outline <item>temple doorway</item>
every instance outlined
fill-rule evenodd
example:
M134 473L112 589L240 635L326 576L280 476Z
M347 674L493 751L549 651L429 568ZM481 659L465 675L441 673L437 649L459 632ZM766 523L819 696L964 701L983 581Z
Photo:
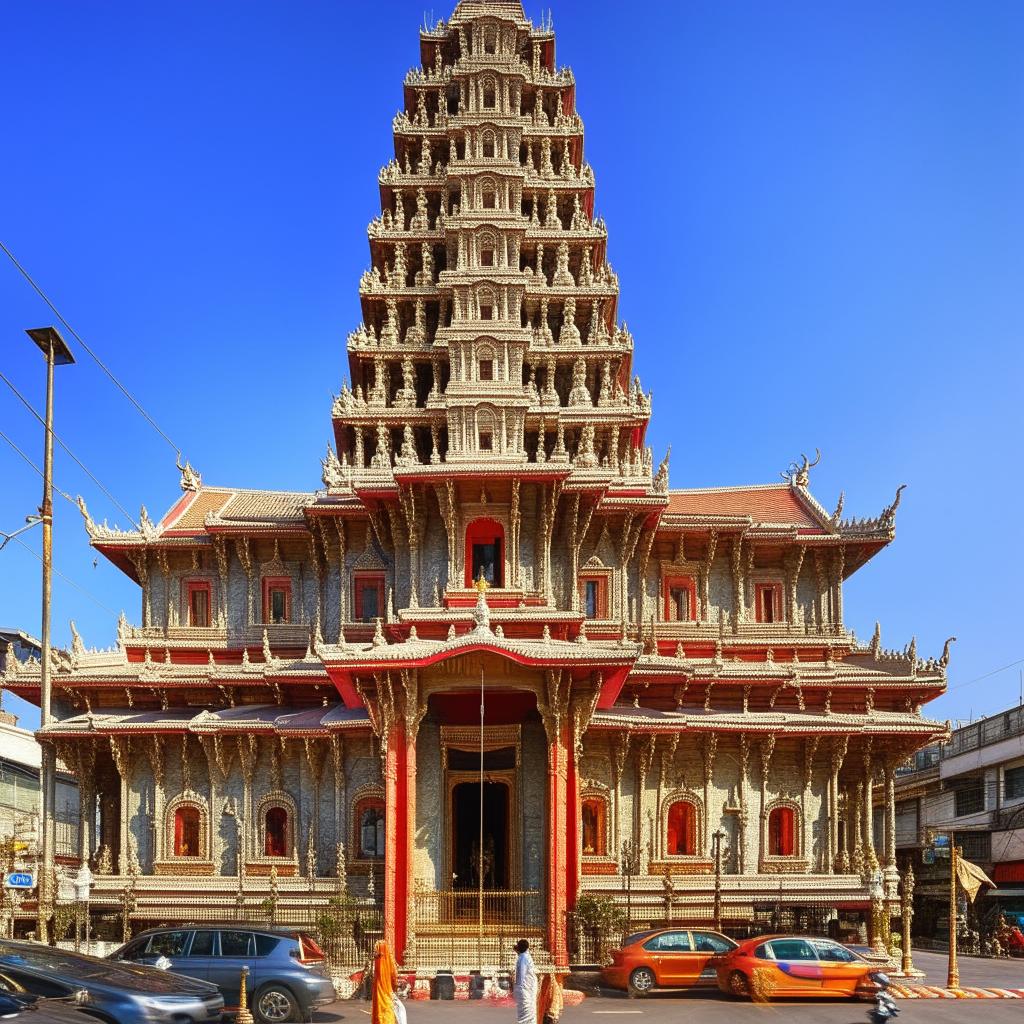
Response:
M510 788L505 782L484 780L483 785L483 856L480 855L481 815L481 783L477 781L458 782L452 789L452 840L453 888L459 890L475 890L479 888L481 870L484 890L502 890L510 888Z

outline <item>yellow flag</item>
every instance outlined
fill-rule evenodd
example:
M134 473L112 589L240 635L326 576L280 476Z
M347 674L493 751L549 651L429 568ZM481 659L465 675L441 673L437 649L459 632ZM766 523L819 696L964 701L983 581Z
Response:
M996 888L995 883L991 881L982 869L975 864L958 856L957 861L957 878L959 883L964 890L970 901L974 901L978 893L983 887Z

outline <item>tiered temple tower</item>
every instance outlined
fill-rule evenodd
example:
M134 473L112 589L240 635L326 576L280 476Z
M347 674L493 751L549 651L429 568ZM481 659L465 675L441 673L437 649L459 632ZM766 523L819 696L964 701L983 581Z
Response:
M321 490L288 494L208 485L186 464L180 498L158 523L142 511L140 530L122 531L84 516L92 544L139 583L140 623L121 622L113 651L87 651L80 638L55 657L55 719L41 735L80 776L86 813L80 851L99 871L94 907L132 897L136 924L237 912L272 899L282 914L314 913L339 886L365 900L383 894L384 930L407 967L477 966L480 881L489 936L528 933L561 966L572 958L572 910L581 891L627 899L637 923L708 921L721 851L723 924L747 927L764 902L854 925L896 895L894 771L908 755L946 730L921 716L921 705L944 691L947 658L920 660L913 641L900 652L861 642L843 625L843 582L894 538L897 497L877 518L852 520L822 507L809 490L812 461L791 465L784 483L714 489L669 489L667 457L656 472L644 438L652 401L632 375L633 339L618 319L618 281L608 262L606 225L594 218L594 173L586 162L573 73L556 67L553 31L527 22L519 0L461 0L450 20L420 33L420 65L406 75L403 108L394 120L394 156L379 174L381 214L370 223L371 265L360 282L362 322L347 340L351 381L336 398ZM3 685L37 700L39 669L12 663ZM873 786L886 787L885 822L872 819ZM486 948L491 963L508 956L507 945Z

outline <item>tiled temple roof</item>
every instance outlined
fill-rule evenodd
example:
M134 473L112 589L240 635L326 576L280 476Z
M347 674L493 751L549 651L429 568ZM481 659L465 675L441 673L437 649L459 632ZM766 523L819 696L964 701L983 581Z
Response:
M635 732L652 731L678 731L766 733L850 734L855 733L890 735L896 733L941 737L947 734L949 724L926 720L910 713L877 710L868 715L837 712L830 714L794 711L751 711L746 713L717 710L675 712L649 708L617 705L611 708L595 710L590 722L590 728L621 730L625 728Z
M811 506L802 497L800 490L786 483L768 485L670 490L667 513L703 518L712 517L745 517L760 525L764 524L794 526L801 530L825 532L820 517L812 512Z
M370 723L365 709L351 709L335 703L324 706L298 709L273 705L253 705L215 710L180 708L139 712L126 708L79 714L51 724L40 732L50 735L80 735L84 734L176 732L202 734L215 732L221 734L259 732L268 732L284 736L317 735L346 728L366 728Z

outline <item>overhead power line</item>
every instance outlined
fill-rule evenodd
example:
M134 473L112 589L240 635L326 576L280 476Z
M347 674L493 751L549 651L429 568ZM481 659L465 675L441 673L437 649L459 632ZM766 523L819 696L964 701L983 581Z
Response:
M129 520L138 529L138 525L132 515L127 510L85 465L72 451L56 432L51 429L52 436L62 448L104 494ZM46 421L2 371L0 371L0 378L40 423L46 428Z
M42 478L44 473L27 454L9 437L0 430L0 439L2 439ZM60 495L77 508L77 503L69 494L58 487L54 484L55 488Z
M117 615L117 613L106 605L87 589L76 582L58 569L54 568L54 573L70 585L85 595L102 609L112 615ZM42 561L41 556L36 551L26 544L19 537L11 537L14 541L35 557L38 561Z
M42 299L65 328L150 425L180 458L181 450L160 427L139 401L105 364L61 314L52 301L16 258L8 247L0 240L0 247L20 273Z

